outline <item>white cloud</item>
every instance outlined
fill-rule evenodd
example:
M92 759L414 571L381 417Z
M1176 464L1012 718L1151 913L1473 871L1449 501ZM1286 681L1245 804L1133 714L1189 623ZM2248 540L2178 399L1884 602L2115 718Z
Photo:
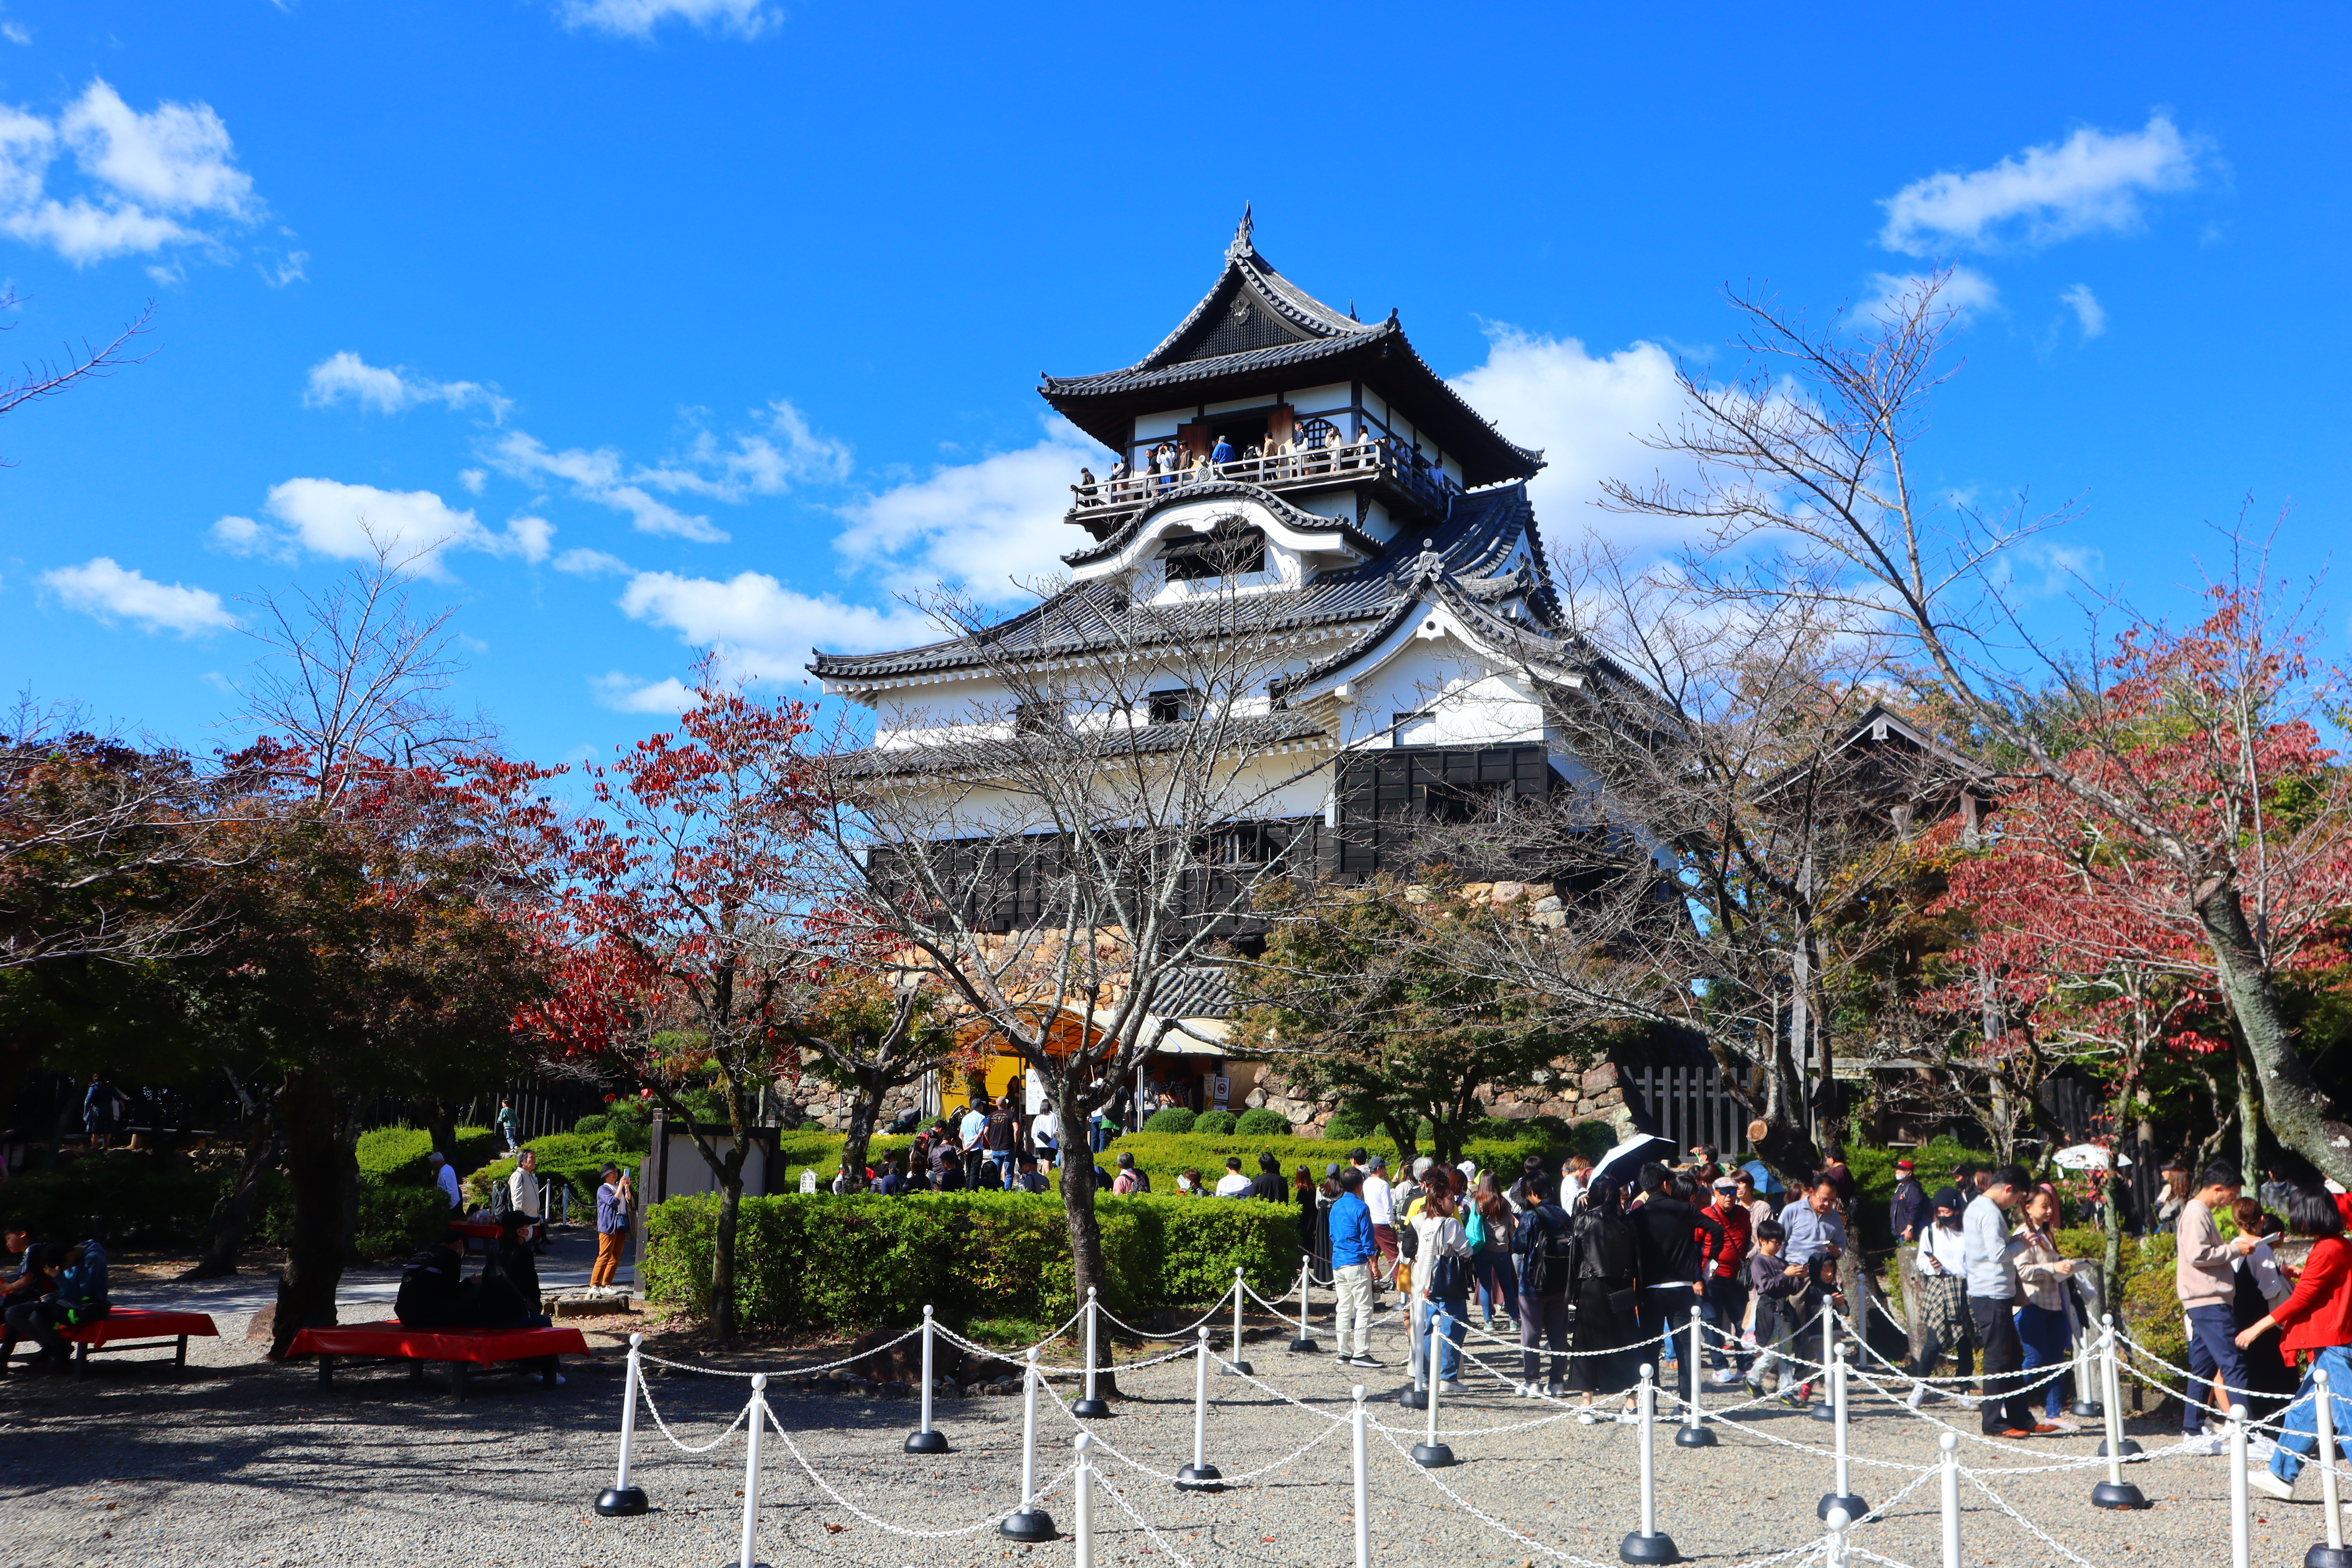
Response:
M2000 308L1998 286L1988 276L1968 266L1953 266L1945 274L1936 300L1937 308L1948 312L1953 325L1964 325L1979 315ZM1909 310L1911 298L1937 275L1874 273L1869 279L1869 295L1858 305L1858 314L1884 320Z
M372 558L380 544L410 560L410 571L437 579L448 575L441 557L451 550L467 550L538 563L549 557L554 529L545 519L526 515L510 519L500 532L485 528L473 511L454 510L434 492L392 490L320 479L298 478L271 488L265 507L280 526L273 528L243 516L225 516L213 526L215 544L234 553L292 559L302 551L341 560Z
M561 0L559 11L567 26L640 39L649 39L662 24L673 21L685 22L708 32L753 38L781 25L781 14L765 0Z
M591 549L572 549L557 555L551 563L557 571L582 576L614 575L627 576L633 570L626 562L608 552Z
M286 252L274 263L256 262L256 270L271 289L282 289L293 283L307 280L307 265L310 256L307 251L298 249Z
M2087 284L2078 283L2059 295L2062 302L2072 308L2077 318L2083 336L2086 341L2102 335L2106 329L2106 310Z
M0 37L5 37L8 42L22 46L29 46L32 41L32 32L20 24L13 22L0 23Z
M1065 521L1079 467L1105 462L1101 449L1064 420L1047 419L1045 438L1034 446L950 467L843 508L850 525L835 537L835 549L900 590L926 590L942 584L988 604L1019 603L1031 597L1019 584L1062 572L1057 557L1087 541Z
M835 651L865 651L901 647L940 639L948 632L929 617L903 607L883 610L801 594L763 573L743 572L726 581L648 572L634 575L617 603L632 619L673 629L686 644L714 648L738 671L753 678L798 679L814 647Z
M1882 203L1889 215L1879 242L1887 248L1920 255L1953 246L1990 252L2015 246L2035 247L2100 229L2128 230L2140 223L2144 195L2190 189L2201 175L2205 145L2183 135L2168 117L2157 113L2143 130L2112 134L2084 126L2063 142L2032 147L1985 169L1964 173L1943 172L1915 182Z
M310 369L303 401L310 406L331 406L348 400L364 410L393 415L426 403L440 403L454 410L480 407L494 424L502 421L513 403L489 387L467 381L439 382L404 368L369 365L355 353L341 350Z
M525 431L510 431L482 453L488 463L511 477L532 482L560 481L581 499L626 513L637 531L720 543L731 537L706 516L682 511L653 493L687 494L731 505L784 493L798 482L837 483L848 476L852 455L848 445L814 431L791 402L777 400L752 413L752 427L720 436L698 424L684 451L654 465L633 463L614 447L552 449Z
M111 624L119 618L132 621L150 632L173 631L184 637L233 627L237 624L215 593L178 584L161 584L104 555L79 565L55 569L43 574L40 581L68 606Z
M149 254L174 246L203 246L223 251L215 230L196 226L206 218L235 226L250 225L266 213L248 174L235 164L233 145L224 122L208 104L164 102L144 115L130 107L108 82L95 79L54 122L24 110L0 108L0 229L26 243L49 248L79 266L122 255ZM47 184L59 150L69 151L87 187L52 195Z
M1644 443L1679 417L1685 406L1673 360L1660 345L1641 342L1604 356L1594 356L1578 340L1544 338L1503 326L1490 330L1487 361L1450 383L1513 442L1544 450L1546 467L1528 486L1538 514L1563 544L1592 531L1626 544L1669 542L1671 524L1663 520L1610 513L1594 507L1604 479L1645 483L1659 472L1664 457Z
M616 711L661 713L675 716L696 705L698 698L675 677L647 683L615 670L601 676L591 678L589 684L593 696L599 705Z
M478 468L468 468L459 470L458 479L469 494L480 495L486 487L487 476L485 470Z

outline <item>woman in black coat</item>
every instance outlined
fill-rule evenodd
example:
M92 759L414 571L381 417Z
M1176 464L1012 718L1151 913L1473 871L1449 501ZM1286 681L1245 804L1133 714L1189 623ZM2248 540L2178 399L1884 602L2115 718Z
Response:
M1570 1225L1574 1312L1570 1386L1585 1395L1580 1423L1598 1419L1591 1408L1594 1394L1630 1389L1638 1380L1637 1365L1627 1348L1638 1339L1635 1238L1621 1210L1619 1188L1613 1178L1597 1177L1583 1194Z

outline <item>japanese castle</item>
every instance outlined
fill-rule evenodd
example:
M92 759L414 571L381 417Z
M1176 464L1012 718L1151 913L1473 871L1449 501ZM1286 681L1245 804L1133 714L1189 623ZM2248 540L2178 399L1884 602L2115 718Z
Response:
M1402 865L1412 824L1486 808L1497 795L1546 795L1585 775L1545 716L1548 694L1627 678L1570 632L1553 586L1526 486L1544 459L1499 433L1417 354L1396 315L1368 324L1318 300L1276 271L1255 247L1245 212L1213 286L1156 348L1128 368L1042 382L1045 402L1106 448L1105 478L1074 486L1066 579L1036 605L970 635L889 653L818 654L810 668L828 691L877 710L876 751L919 745L1015 705L1000 675L1011 659L1071 668L1133 640L1117 635L1118 621L1211 587L1253 596L1261 626L1277 628L1287 662L1265 688L1268 746L1321 755L1264 815L1312 845L1326 874L1349 880ZM1170 693L1134 722L1180 722L1181 693Z

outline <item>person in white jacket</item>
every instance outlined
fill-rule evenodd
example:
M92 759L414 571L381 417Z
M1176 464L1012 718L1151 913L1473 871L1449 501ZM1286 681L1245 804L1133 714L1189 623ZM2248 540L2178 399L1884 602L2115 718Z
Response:
M1441 1393L1459 1394L1460 1349L1466 1331L1468 1291L1473 1281L1470 1248L1450 1186L1433 1183L1410 1224L1417 1238L1412 1277L1415 1321L1422 1326L1422 1355L1426 1356L1427 1335L1434 1331L1443 1339L1439 1352ZM1444 1259L1455 1259L1453 1266L1440 1268ZM1445 1286L1445 1294L1437 1294L1433 1286Z
M1966 1379L1972 1372L1973 1337L1966 1306L1966 1268L1960 1198L1957 1188L1946 1186L1933 1195L1933 1216L1917 1241L1916 1271L1920 1283L1918 1353L1910 1370L1915 1376L1931 1377L1948 1348L1954 1358L1958 1376ZM1915 1408L1920 1393L1915 1389L1912 1401Z

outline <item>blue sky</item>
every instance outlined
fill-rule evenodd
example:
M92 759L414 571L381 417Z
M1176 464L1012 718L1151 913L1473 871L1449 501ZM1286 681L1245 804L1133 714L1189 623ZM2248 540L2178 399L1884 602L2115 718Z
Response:
M1874 7L1699 22L1595 7L924 7L733 0L213 0L205 5L9 0L0 11L0 269L22 300L5 345L33 360L157 307L143 363L1 420L0 677L198 747L229 738L258 596L331 582L369 524L448 543L425 565L420 602L452 605L469 667L461 684L520 753L551 759L604 750L652 728L699 646L791 686L810 647L886 647L929 635L898 595L946 580L1010 604L1013 574L1050 571L1083 439L1047 422L1034 381L1131 363L1208 288L1244 199L1267 258L1318 296L1402 317L1421 352L1516 439L1552 454L1537 499L1551 536L1628 527L1585 504L1600 477L1648 463L1632 437L1671 414L1669 353L1722 354L1725 284L1757 281L1823 312L1940 260L1959 263L1974 308L1925 450L1934 484L1972 496L2081 497L2085 517L2050 548L2146 605L2177 610L2246 497L2262 520L2290 505L2276 563L2320 571L2352 505L2347 458L2347 22L2340 7L1976 7L1965 19Z

